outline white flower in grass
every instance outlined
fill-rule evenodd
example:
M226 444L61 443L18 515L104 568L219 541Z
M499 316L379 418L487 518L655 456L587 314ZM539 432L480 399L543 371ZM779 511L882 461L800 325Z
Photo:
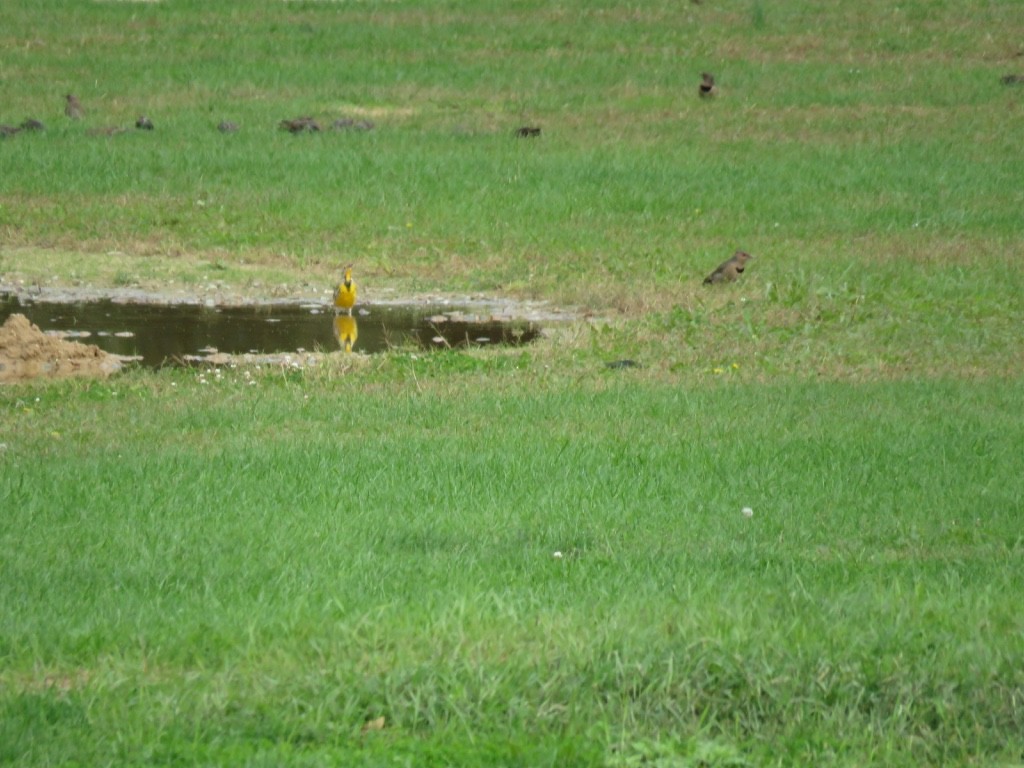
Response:
M742 512L743 516L749 518L753 517L753 511L751 507L743 507Z
M563 557L563 553L560 551L555 551L552 556L556 559L560 559Z

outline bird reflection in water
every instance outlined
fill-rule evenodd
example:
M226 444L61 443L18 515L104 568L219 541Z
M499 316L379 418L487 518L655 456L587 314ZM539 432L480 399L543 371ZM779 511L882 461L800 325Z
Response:
M358 335L358 327L355 317L347 314L337 314L333 320L333 327L334 335L340 347L346 352L351 352L356 342Z

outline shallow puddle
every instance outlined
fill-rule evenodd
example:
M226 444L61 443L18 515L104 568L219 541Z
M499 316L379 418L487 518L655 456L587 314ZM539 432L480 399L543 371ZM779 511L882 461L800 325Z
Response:
M528 322L505 321L446 305L363 305L351 316L335 315L331 306L289 303L220 307L186 304L129 303L106 300L83 302L57 302L26 300L14 295L0 295L0 325L13 313L23 314L43 331L57 333L118 355L138 356L145 366L194 363L216 353L224 354L349 351L373 353L409 344L422 348L443 348L497 344L518 345L528 343L540 335L540 329Z

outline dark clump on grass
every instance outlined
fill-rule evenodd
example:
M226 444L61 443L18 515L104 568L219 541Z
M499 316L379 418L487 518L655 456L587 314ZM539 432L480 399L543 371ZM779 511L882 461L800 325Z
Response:
M619 359L621 360L610 361L605 363L605 367L614 370L619 370L633 368L639 368L643 367L641 363L631 359Z
M284 119L279 122L279 128L294 134L309 132L320 132L321 128L319 124L313 117L307 116L293 119Z

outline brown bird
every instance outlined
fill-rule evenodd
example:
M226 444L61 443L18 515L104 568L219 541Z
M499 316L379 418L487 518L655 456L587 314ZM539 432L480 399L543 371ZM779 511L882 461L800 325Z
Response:
M286 130L294 134L304 132L319 132L321 129L318 123L311 117L306 116L290 120L284 120L280 121L279 126L281 129Z
M41 131L45 130L45 125L39 120L33 118L29 118L20 123L20 129L27 131Z
M75 120L81 119L84 115L84 110L77 97L70 93L66 95L66 100L65 113L68 118Z
M699 86L699 95L703 98L709 98L717 95L718 90L715 84L714 76L710 73L704 71L702 74L702 81Z
M143 115L138 118L135 123L135 128L143 130L154 130L154 126L150 118Z
M1024 75L1012 74L1007 74L1000 78L1002 84L1007 85L1024 84Z
M8 125L0 125L0 137L7 138L15 135L21 131L22 128Z
M541 134L541 128L538 126L524 126L517 129L515 133L516 136L522 138L530 138L539 137Z
M704 284L712 284L736 280L744 271L747 261L754 257L743 251L737 250L730 258L721 264L709 275L703 281Z

